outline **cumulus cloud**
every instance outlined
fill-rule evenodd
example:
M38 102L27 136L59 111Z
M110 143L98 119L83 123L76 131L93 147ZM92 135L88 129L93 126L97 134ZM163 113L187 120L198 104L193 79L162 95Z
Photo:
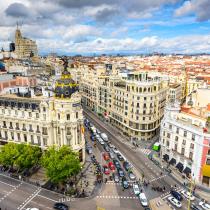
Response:
M208 0L190 0L192 1L188 1L184 2L182 6L175 11L175 15L177 16L181 16L188 15L190 13L194 13L196 16L198 21L206 21L210 19L210 12L209 14L210 8L210 1Z
M27 8L24 4L20 3L14 3L10 5L9 6L5 11L6 15L11 16L16 18L21 17L26 17L30 15L29 8Z

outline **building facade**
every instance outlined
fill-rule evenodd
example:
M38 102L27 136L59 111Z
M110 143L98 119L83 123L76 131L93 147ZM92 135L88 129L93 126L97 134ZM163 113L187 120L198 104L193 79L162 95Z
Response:
M193 179L196 183L203 184L210 186L210 135L208 121L208 109L202 109L196 110L189 107L183 107L180 111L180 106L177 104L171 104L166 107L165 115L161 123L160 139L161 149L161 155L164 160L168 162L171 166L176 168L180 173L184 174Z
M79 92L75 90L69 95L64 98L57 95L54 97L47 97L43 95L37 96L34 94L21 94L20 90L17 94L6 94L0 95L0 141L3 145L8 142L23 143L29 143L33 145L37 145L43 149L45 149L50 146L55 145L59 146L66 145L71 146L73 150L79 152L80 160L84 162L85 152L84 148L85 144L84 139L83 116L81 104L81 96Z
M130 138L138 140L149 140L154 137L160 125L160 122L163 116L168 87L159 77L151 78L149 77L147 72L137 72L135 73L131 73L120 75L96 75L90 74L83 77L80 85L84 104L89 107L94 111L103 116L126 135Z
M36 42L27 38L23 37L22 36L20 29L17 28L15 34L15 52L17 56L17 58L22 59L36 56L38 55L38 51L37 47Z

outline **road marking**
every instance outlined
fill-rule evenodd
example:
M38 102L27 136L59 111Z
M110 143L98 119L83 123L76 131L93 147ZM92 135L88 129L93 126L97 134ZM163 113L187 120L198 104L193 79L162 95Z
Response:
M162 176L155 178L153 178L150 182L150 183L156 181L165 177L166 177L166 175L162 175Z
M23 184L22 181L19 185L15 186L13 186L14 188L10 191L5 194L1 199L0 197L0 203L12 193L22 185Z
M55 200L41 195L37 194L38 197L40 197L44 198L53 202L59 202Z
M133 197L119 196L112 196L102 195L100 196L96 196L96 198L105 199L139 199L137 197Z
M15 187L15 185L13 185L6 183L2 181L0 181L0 183L7 185L11 187Z
M19 210L23 210L24 207L32 200L33 200L34 196L35 198L41 190L41 188L38 188L35 192L26 199L17 209Z

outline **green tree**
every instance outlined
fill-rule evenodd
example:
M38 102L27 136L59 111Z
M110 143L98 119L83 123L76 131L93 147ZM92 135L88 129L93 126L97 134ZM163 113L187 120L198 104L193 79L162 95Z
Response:
M39 147L30 145L28 144L20 144L12 143L12 142L5 145L4 146L1 150L0 153L0 163L7 166L11 166L14 167L14 166L21 170L28 168L30 168L36 164L38 164L41 156L42 154L41 150Z
M81 169L78 153L74 152L71 148L67 146L63 146L59 148L54 146L52 146L44 153L41 159L41 163L44 168L46 169L46 173L48 177L52 182L57 184L65 181L67 178L75 175L78 174Z

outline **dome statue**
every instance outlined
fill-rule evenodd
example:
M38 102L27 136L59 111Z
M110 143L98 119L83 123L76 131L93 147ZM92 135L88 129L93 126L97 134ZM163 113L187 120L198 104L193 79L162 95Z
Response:
M68 65L68 61L66 57L62 59L64 60L63 61L64 71L62 73L61 78L56 81L55 88L55 97L62 98L71 98L71 95L77 91L78 91L78 84L73 80L71 75L69 71L67 69Z

